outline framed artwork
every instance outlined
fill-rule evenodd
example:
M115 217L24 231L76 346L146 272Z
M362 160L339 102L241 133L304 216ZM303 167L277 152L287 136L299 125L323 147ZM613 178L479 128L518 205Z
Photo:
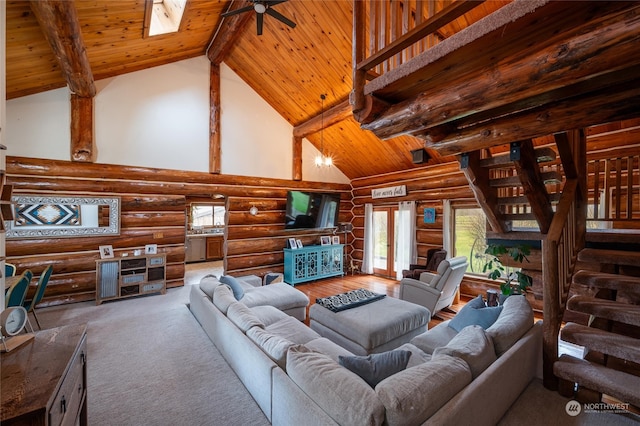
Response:
M335 244L340 244L340 240L339 236L333 236L332 239L332 244L337 245Z
M290 249L296 249L297 247L297 243L295 238L289 238L288 240L288 244Z
M100 255L101 259L113 258L114 254L113 249L111 245L107 245L103 246L99 246Z
M435 223L436 219L436 213L435 208L424 208L424 223Z
M157 244L149 244L145 246L145 254L157 254Z
M321 245L330 245L331 243L331 236L321 236Z
M297 239L296 242L297 248L303 248L303 245L300 239Z

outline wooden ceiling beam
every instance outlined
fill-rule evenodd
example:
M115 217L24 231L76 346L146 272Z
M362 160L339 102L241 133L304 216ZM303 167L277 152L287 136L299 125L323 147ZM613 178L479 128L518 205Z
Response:
M293 128L293 136L302 138L318 132L324 128L329 127L353 116L351 106L348 98L346 98L330 109L311 118L305 122Z
M32 0L29 5L60 66L63 75L71 92L82 97L95 97L96 91L93 76L83 39L74 2L63 0Z
M223 18L221 22L209 44L207 51L207 56L211 63L216 64L220 64L225 58L233 46L248 24L252 17L253 13L241 13ZM252 4L252 1L243 0L230 2L229 10L235 10Z
M446 138L436 143L426 142L426 145L443 155L453 155L509 143L514 140L523 140L552 134L570 129L583 128L597 124L633 118L640 116L640 112L637 107L640 103L640 80L616 87L609 88L585 95L546 105L530 110L497 118L486 123L468 127L451 134Z

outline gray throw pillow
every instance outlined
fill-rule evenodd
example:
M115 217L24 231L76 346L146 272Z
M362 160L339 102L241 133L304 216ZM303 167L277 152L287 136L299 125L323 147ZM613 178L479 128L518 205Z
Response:
M401 350L393 350L387 352L375 354L371 354L367 356L338 356L339 364L348 369L359 376L364 380L373 388L381 381L390 376L405 369L409 361L411 355L411 351Z
M485 330L488 328L496 321L502 310L503 306L491 307L485 307L484 303L480 295L478 298L474 299L465 305L448 324L449 327L459 332L466 327L470 325L479 325Z
M236 300L241 300L244 295L244 291L240 283L235 277L223 275L219 279L220 282L229 286L231 289Z

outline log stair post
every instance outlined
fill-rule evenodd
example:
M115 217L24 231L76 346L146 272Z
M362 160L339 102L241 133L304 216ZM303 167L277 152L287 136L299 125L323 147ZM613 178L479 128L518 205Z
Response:
M562 340L584 347L584 355L582 359L566 354L561 355L553 367L554 373L561 380L558 392L567 397L575 398L582 402L601 402L604 395L634 406L636 411L640 406L640 277L604 272L581 270L574 274L572 281L574 295L567 301L567 312L586 315L588 319L584 325L569 321L562 329L560 335ZM577 257L580 261L590 265L599 264L615 266L615 270L622 266L636 266L640 264L640 253L621 250L607 250L588 248L582 250Z

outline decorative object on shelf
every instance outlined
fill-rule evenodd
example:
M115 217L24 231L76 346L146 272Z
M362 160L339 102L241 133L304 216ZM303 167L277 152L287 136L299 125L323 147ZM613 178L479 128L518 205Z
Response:
M253 204L249 210L250 215L255 216L259 213L259 212L258 208L254 205Z
M296 249L297 247L297 242L295 238L289 238L288 241L288 248L292 249Z
M106 259L115 257L114 256L113 247L110 245L106 245L104 246L99 246L100 255L101 259Z
M426 223L432 224L436 222L436 212L435 208L424 208L424 216L423 220L425 224Z
M145 254L157 254L157 244L147 244L145 247Z
M8 352L14 349L30 340L34 337L33 329L28 319L27 310L22 306L12 306L7 308L0 313L0 336L2 344L0 346L0 352ZM23 335L19 335L28 323L31 332Z
M321 236L321 245L330 245L331 243L331 236Z
M321 141L320 146L320 150L319 154L315 157L315 165L318 167L331 167L333 164L332 156L326 155L325 156L323 135L324 129L324 101L326 97L325 93L320 95L321 101L321 122L320 139Z
M99 197L50 196L13 195L10 200L16 207L16 219L7 222L6 238L79 237L95 235L120 235L120 199L116 197L107 198Z
M500 244L489 244L484 252L489 256L483 268L484 273L488 272L488 278L495 280L501 279L503 281L500 285L502 295L507 296L514 294L521 294L526 293L527 289L531 286L533 280L531 276L518 270L519 268L511 265L509 260L519 263L529 262L527 257L530 253L530 246L522 244L510 247ZM505 265L500 259L507 259Z
M340 237L336 235L335 234L332 238L332 244L340 244Z
M303 244L301 240L299 238L298 240L297 238L296 243L297 248L303 248Z

